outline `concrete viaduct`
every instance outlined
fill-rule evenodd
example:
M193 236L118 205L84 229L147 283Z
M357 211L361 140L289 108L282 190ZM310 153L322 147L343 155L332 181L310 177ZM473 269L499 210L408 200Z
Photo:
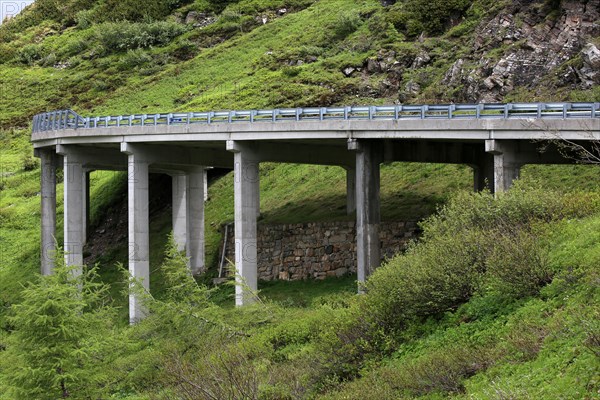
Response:
M205 168L211 166L233 169L235 176L235 262L238 279L245 284L236 286L236 306L253 302L251 290L257 289L257 220L259 214L259 163L264 162L302 163L340 166L347 170L347 208L349 213L356 212L358 280L363 281L380 263L380 243L378 234L380 219L380 163L398 161L468 164L474 170L474 190L505 191L519 174L520 167L526 164L572 163L556 150L538 151L539 140L566 140L585 147L600 139L600 103L497 104L345 107L160 114L84 118L70 110L45 113L34 117L32 141L42 169L41 196L42 227L41 244L41 272L51 274L56 224L56 170L62 167L64 172L64 244L67 265L82 266L89 195L89 170L128 170L128 214L129 272L149 289L149 250L148 181L150 171L172 175L173 187L173 228L176 244L188 255L192 274L202 273L204 266L204 196L206 180ZM135 295L130 295L130 319L133 323L144 316L144 310Z

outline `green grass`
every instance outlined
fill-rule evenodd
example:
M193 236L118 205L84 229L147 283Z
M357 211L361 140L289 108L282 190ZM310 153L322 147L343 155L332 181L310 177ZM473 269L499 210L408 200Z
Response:
M395 50L401 60L426 49L434 59L425 69L403 71L403 82L414 79L424 91L410 101L441 101L451 97L439 81L456 58L471 54L467 45L476 23L501 2L477 1L466 21L441 37L425 38L423 42L403 40L401 33L391 38L369 31L369 17L384 12L379 2L375 0L296 1L287 14L264 25L254 24L248 33L223 20L210 29L188 31L165 46L141 50L151 59L140 65L129 67L126 52L96 53L98 24L84 30L47 21L23 30L12 42L0 43L0 201L0 345L8 333L6 317L10 305L19 302L22 285L33 278L39 269L39 169L24 170L32 155L28 126L33 114L50 109L72 108L83 114L119 114L184 110L230 109L391 103L397 99L397 94L384 95L376 90L386 78L385 74L344 76L341 71L346 66L362 67L365 60L384 50ZM493 299L473 299L465 308L413 329L421 335L365 367L357 380L347 383L323 382L317 398L414 398L399 386L408 379L405 370L416 374L432 365L441 371L459 368L444 353L451 347L456 355L477 362L488 360L491 364L467 374L460 381L463 390L447 394L429 392L422 398L462 398L594 398L600 385L598 359L589 351L590 316L599 315L597 267L600 255L600 218L566 221L556 228L551 262L560 275L540 296L509 305L495 304ZM260 360L258 368L271 368L282 353L287 361L301 359L312 350L314 337L303 337L305 327L343 313L355 297L355 277L319 281L259 283L261 297L278 311L265 317L255 309L239 314L233 308L233 286L221 286L214 295L225 319L246 318L242 326L253 335L268 337L273 332L302 330L289 346ZM337 167L264 163L261 168L261 224L348 220L355 217L346 215L345 171ZM438 164L394 163L381 166L381 211L383 220L419 219L430 214L454 192L473 188L470 167ZM206 261L214 275L221 238L220 225L233 220L233 177L231 173L211 182L206 210ZM562 190L599 190L598 166L576 165L572 166L526 166L521 173L524 180L542 182L547 187ZM94 172L91 178L92 188L91 221L94 228L126 197L124 173ZM167 207L154 213L151 220L151 293L160 299L165 289L161 264L171 228L170 211ZM125 280L116 262L127 263L127 242L105 251L99 259L102 280L111 285L111 294L121 308L121 322L126 320ZM517 87L506 99L530 100L549 96L557 100L598 101L598 87L572 93L568 87L552 93ZM10 59L10 54L29 44L41 44L44 58L54 52L57 62L70 61L71 67L56 69L50 61L27 66ZM288 1L246 0L228 7L250 17L290 5ZM342 8L360 16L362 22L345 38L331 40ZM58 184L58 243L62 241L62 184ZM485 318L476 322L466 317L469 309L477 309ZM318 59L293 67L288 63L311 55ZM191 60L177 55L183 47L191 45ZM185 8L204 10L205 2L196 1ZM474 360L466 357L473 346L480 346L482 354L473 351ZM123 391L118 398L135 398ZM541 343L535 332L545 333Z
M349 276L342 278L328 278L324 280L289 281L277 281L261 282L259 286L259 295L262 301L271 302L287 308L313 309L323 304L330 302L337 302L342 303L356 294L356 276ZM217 291L213 295L212 300L221 307L228 309L234 308L234 287L231 280L218 287Z
M421 338L404 343L388 358L364 372L359 379L341 385L334 391L321 397L325 399L348 399L352 398L381 399L437 398L480 399L517 398L522 399L595 398L600 380L600 359L597 355L599 347L590 344L590 338L600 333L596 319L600 312L600 290L597 265L600 260L600 217L596 216L582 220L566 220L553 228L550 261L557 274L553 282L543 289L539 297L487 308L495 299L475 298L437 323L426 323L415 331L425 332ZM454 383L458 391L448 392L441 388ZM468 315L477 309L480 317L473 321Z

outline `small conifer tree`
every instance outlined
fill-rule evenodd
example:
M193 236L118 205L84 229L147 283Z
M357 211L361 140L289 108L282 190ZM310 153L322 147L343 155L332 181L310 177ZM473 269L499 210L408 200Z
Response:
M25 399L87 398L94 393L93 382L97 377L94 371L101 367L102 357L97 355L106 351L107 342L111 336L108 332L111 326L114 310L108 302L107 286L98 282L95 268L83 268L83 274L75 273L75 269L81 268L65 266L63 252L57 251L55 268L52 275L38 277L24 287L21 303L12 306L9 321L13 329L7 340L7 349L1 363L11 390L10 398Z

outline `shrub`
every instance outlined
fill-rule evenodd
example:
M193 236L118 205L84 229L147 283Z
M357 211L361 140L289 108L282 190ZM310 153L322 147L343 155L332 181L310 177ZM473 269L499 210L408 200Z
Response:
M0 63L4 63L9 61L13 59L18 53L17 49L13 46L9 44L6 44L0 43Z
M29 65L34 65L38 61L44 57L44 51L41 45L34 44L30 44L24 46L18 53L17 57L18 61L24 64Z
M129 50L124 56L120 58L118 68L122 70L129 70L134 68L139 67L151 62L153 59L151 55L147 54L144 50L140 49L136 49L134 50Z
M39 163L38 159L37 159L31 155L27 155L22 158L22 169L25 171L31 171L37 169L39 165Z
M95 15L95 10L80 10L75 16L75 22L77 23L77 27L82 30L86 29L90 27L96 22Z
M388 14L388 18L398 30L404 32L410 36L416 36L423 32L430 34L438 34L443 32L447 27L449 21L460 19L472 2L465 0L450 0L446 1L442 0L423 1L417 0L408 0L404 2L399 2L391 8Z
M156 45L166 45L173 39L183 33L186 29L183 25L173 22L162 21L151 23L130 23L126 22L110 23L106 23L98 26L97 36L100 42L108 51L113 52L143 48L147 48Z
M557 193L537 188L525 188L518 184L514 189L495 198L488 193L475 194L465 193L456 196L434 216L422 223L423 233L420 243L412 246L404 255L397 256L374 273L366 284L368 294L365 299L366 315L372 316L374 324L380 326L387 332L401 332L412 321L440 315L466 302L476 293L497 295L503 298L517 299L534 294L553 277L547 260L548 248L544 240L543 223L549 223L566 215L562 197Z
M333 24L332 29L334 36L339 40L346 38L348 36L357 30L363 22L359 15L355 12L348 11L346 12L342 12L337 18Z
M137 0L106 0L98 15L103 18L103 21L109 20L114 21L150 21L163 19L167 16L174 10L182 6L191 2L191 0L145 0L142 4Z
M415 396L420 396L435 393L460 393L464 392L463 380L474 375L479 371L486 369L495 362L497 356L494 352L482 347L470 347L456 346L432 351L403 365L398 369L383 369L380 373L384 381L388 381L391 386L399 390L408 391Z

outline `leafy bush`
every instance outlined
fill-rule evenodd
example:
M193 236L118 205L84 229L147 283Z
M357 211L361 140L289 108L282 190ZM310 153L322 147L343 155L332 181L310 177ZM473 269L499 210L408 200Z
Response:
M126 22L110 23L106 23L98 26L97 31L98 38L102 45L111 52L116 52L150 47L156 45L166 45L174 38L182 34L186 29L183 25L173 22L161 21L163 22L143 23L130 23Z
M34 170L39 167L39 162L36 158L31 155L27 155L22 158L22 169L25 171L30 171Z
M15 57L18 53L18 51L14 46L7 44L1 44L0 42L0 63L4 63L9 61Z
M134 50L129 50L124 56L120 58L118 68L122 70L129 70L134 68L139 67L151 62L153 59L151 55L147 54L144 50L140 49L136 49Z
M43 58L45 53L41 45L33 44L28 44L23 47L18 53L17 57L18 61L24 64L29 65L34 65L38 61Z
M568 216L563 197L557 193L537 188L524 188L517 185L514 189L495 198L487 193L476 194L464 193L455 197L434 216L422 223L423 233L421 242L410 247L406 254L395 257L386 265L375 272L366 285L368 295L365 300L366 314L372 315L376 324L388 332L401 332L413 321L419 321L426 317L440 315L455 308L469 300L476 293L496 294L501 297L516 299L534 294L552 278L552 271L547 260L548 246L544 239L546 232L540 225Z
M145 0L142 4L137 0L105 0L97 15L104 21L149 21L159 20L165 18L174 10L182 6L191 2L191 0Z
M447 27L449 21L453 19L456 20L460 19L472 2L465 0L450 0L446 1L442 0L423 1L417 0L407 0L395 4L388 13L388 19L398 30L403 32L410 36L416 36L424 32L431 34L438 34L443 32Z
M91 10L85 9L87 10L82 10L77 13L74 18L78 28L83 30L88 28L92 26L96 22L95 15L95 10Z
M340 14L335 21L332 26L332 30L335 37L340 40L345 38L357 30L363 22L360 16L355 12L346 11Z

